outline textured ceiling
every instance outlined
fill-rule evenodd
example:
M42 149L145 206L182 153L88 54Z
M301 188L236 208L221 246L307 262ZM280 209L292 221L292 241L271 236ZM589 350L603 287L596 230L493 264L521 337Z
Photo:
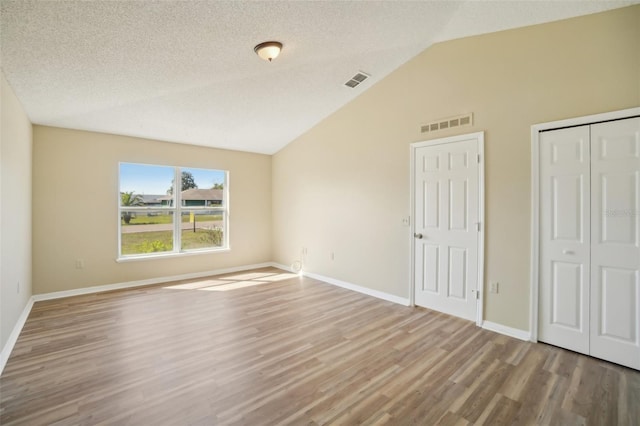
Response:
M2 69L33 123L270 154L275 152L435 42L593 13L637 3L639 1L389 1L259 2L185 1L1 1L0 33ZM285 48L273 64L260 60L253 51L254 45L267 40L281 41ZM359 70L373 76L354 90L342 85Z

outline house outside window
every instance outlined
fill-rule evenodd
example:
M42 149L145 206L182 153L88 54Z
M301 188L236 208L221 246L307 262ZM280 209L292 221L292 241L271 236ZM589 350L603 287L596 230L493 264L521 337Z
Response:
M222 170L190 168L171 166L128 163L119 163L118 259L123 260L228 250L228 172Z

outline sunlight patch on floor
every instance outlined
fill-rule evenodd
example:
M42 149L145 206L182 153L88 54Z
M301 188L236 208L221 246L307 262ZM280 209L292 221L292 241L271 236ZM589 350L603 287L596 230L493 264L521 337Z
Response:
M242 288L250 287L267 284L269 282L252 280L250 281L245 281L231 282L227 284L209 287L199 289L201 290L208 291L223 291L234 290Z
M263 281L275 282L293 278L298 277L298 274L290 273L280 273L282 274L278 274L267 277L262 278Z
M216 285L227 284L227 281L217 280L204 280L202 281L192 282L181 284L173 285L164 288L173 289L200 289L206 287L210 287Z
M298 277L298 274L288 273L260 272L253 273L245 273L214 279L208 279L176 284L164 287L165 289L178 290L224 291L233 290L262 285Z

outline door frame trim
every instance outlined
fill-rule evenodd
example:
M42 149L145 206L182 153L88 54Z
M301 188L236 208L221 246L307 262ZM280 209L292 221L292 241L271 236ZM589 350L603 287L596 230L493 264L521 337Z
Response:
M484 152L484 131L471 133L411 143L410 146L410 213L411 217L410 224L410 244L411 248L409 301L411 306L415 306L415 240L413 236L415 231L415 199L414 195L415 185L415 172L414 163L416 150L422 147L466 141L470 139L476 139L479 157L478 170L478 219L480 223L480 228L478 234L478 267L476 289L480 293L476 301L476 326L482 326L484 315L483 305L484 297L484 262L485 220L484 216L485 204L485 193L484 170L485 159Z
M533 343L538 341L539 279L540 221L540 158L539 145L541 132L569 127L579 126L640 116L640 107L633 108L555 121L531 125L531 240L530 263L530 339Z

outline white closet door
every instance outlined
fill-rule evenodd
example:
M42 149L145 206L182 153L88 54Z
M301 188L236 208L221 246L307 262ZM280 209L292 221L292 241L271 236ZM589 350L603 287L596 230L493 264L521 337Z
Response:
M592 198L591 257L591 333L590 351L591 355L634 368L640 369L640 117L591 125L591 164L592 168L591 185Z
M590 180L589 125L541 133L540 142L540 209L540 283L539 294L540 308L538 320L539 340L586 354L589 352L589 274L590 240Z

